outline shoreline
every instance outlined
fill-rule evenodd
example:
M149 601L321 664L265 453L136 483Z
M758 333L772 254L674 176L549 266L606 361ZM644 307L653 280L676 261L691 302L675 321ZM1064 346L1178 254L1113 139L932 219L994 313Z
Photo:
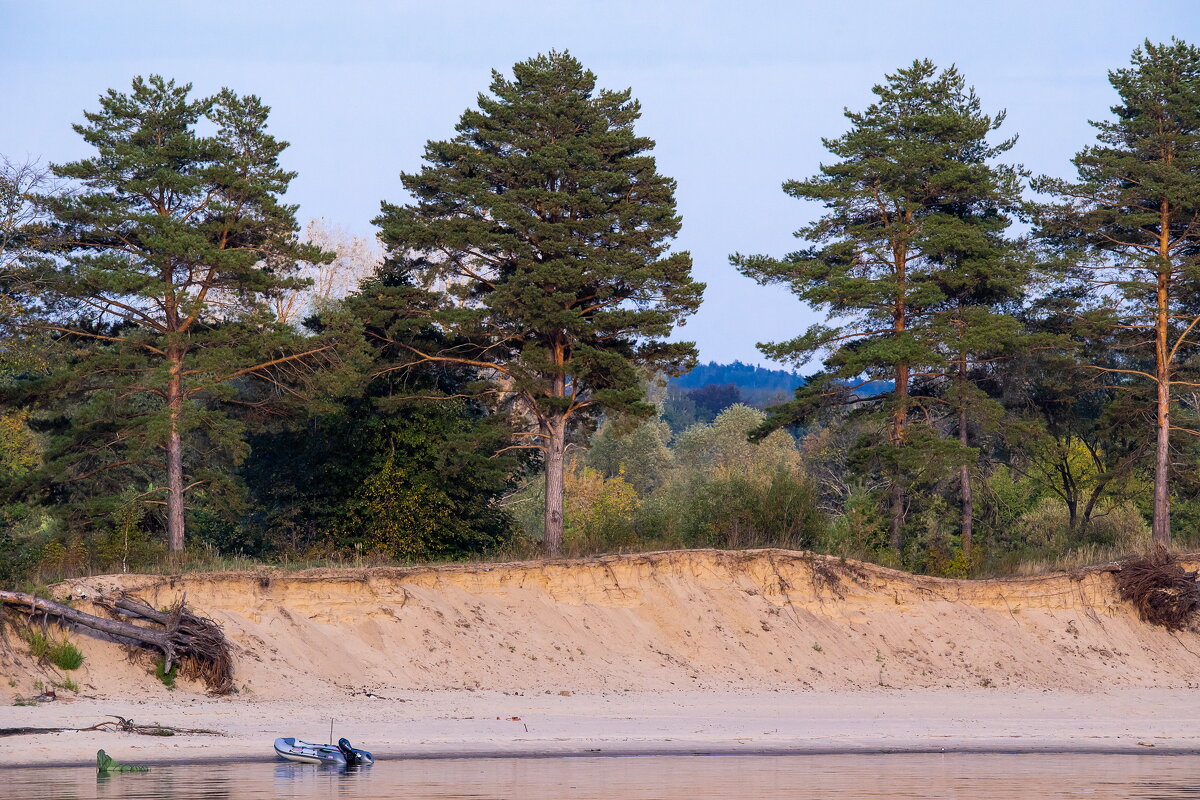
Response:
M324 696L307 701L217 700L200 695L174 697L164 701L121 701L89 699L37 707L8 707L0 716L2 726L86 727L113 713L172 726L214 728L225 734L158 737L108 731L7 735L11 756L0 769L91 766L100 747L124 763L155 765L223 763L284 763L269 749L274 736L327 737L330 716L336 719L335 737L345 736L383 761L471 759L885 755L1200 755L1200 721L1193 712L1200 693L1187 689L1117 689L1100 692L971 690L950 689L837 692L720 692L606 693L515 696L492 692L409 692L403 702Z
M805 747L755 750L712 748L701 751L680 749L654 749L559 751L457 751L393 754L374 753L376 762L470 760L530 760L612 758L696 758L793 757L946 755L951 756L977 755L996 756L1086 756L1180 757L1200 756L1200 746L1180 748L1115 745L1111 747L1077 746L1056 743L1043 746L1031 745L1015 748L985 745L954 745L945 747L913 746L891 746L887 748L835 748ZM290 762L275 756L215 756L211 757L189 757L167 760L143 758L141 763L153 767L208 765L221 763L286 765ZM94 760L0 764L0 771L18 769L85 768L95 766ZM330 768L319 765L297 764L298 767Z

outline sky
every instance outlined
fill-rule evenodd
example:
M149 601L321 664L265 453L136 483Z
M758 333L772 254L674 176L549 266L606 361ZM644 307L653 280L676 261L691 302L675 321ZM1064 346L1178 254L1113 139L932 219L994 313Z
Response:
M783 180L812 176L827 156L820 139L845 132L844 108L860 109L871 103L871 86L919 57L958 67L990 113L1008 110L1002 134L1021 136L1008 158L1036 172L1070 177L1072 155L1095 138L1087 120L1106 118L1115 99L1106 72L1127 65L1132 51L1146 38L1159 43L1175 36L1200 45L1200 4L1193 0L1010 0L986 3L975 0L708 2L703 0L571 2L406 2L205 0L197 3L0 0L0 155L62 163L88 154L72 127L108 88L126 89L135 74L163 73L208 94L224 87L261 96L272 108L271 131L291 143L283 164L299 173L286 198L300 206L300 222L319 216L366 235L382 201L405 202L398 174L419 169L425 141L452 137L454 123L489 85L491 73L550 49L568 50L596 74L601 88L631 88L644 109L638 132L653 138L660 172L676 179L683 227L675 248L691 252L696 277L709 285L703 306L676 337L697 342L701 359L769 364L755 343L792 338L824 317L779 287L761 287L728 265L731 252L783 255L801 245L791 232L820 215L820 205L790 198L780 190Z

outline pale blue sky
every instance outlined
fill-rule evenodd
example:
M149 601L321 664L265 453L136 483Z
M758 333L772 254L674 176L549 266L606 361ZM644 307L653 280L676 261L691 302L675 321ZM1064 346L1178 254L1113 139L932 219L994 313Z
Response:
M193 83L201 93L227 86L241 93L258 93L273 107L272 130L292 143L284 162L299 173L288 198L301 205L301 218L323 216L365 233L381 199L403 201L397 173L418 168L425 140L449 137L459 115L488 84L490 72L549 49L570 49L610 88L631 87L645 110L639 131L656 139L660 171L677 179L684 224L678 245L693 252L696 276L710 284L704 306L680 334L698 342L702 359L763 362L754 343L792 337L817 317L782 290L762 288L733 271L726 259L732 251L783 254L797 246L790 233L819 212L819 207L786 197L780 182L813 174L824 156L819 138L844 132L843 107L862 108L884 73L922 57L959 66L990 111L1008 108L1005 132L1022 136L1012 156L1036 171L1069 175L1069 157L1093 137L1086 120L1104 117L1113 100L1105 71L1124 65L1139 42L1179 37L1200 44L1200 4L1192 0L1019 0L1015 2L672 2L399 2L207 0L199 3L0 0L0 154L64 161L86 152L71 126L107 87L126 88L133 75L155 72Z

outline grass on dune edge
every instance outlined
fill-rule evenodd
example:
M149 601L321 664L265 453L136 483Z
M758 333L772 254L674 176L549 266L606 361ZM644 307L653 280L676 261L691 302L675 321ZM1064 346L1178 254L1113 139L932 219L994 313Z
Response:
M222 554L211 548L195 548L173 557L165 556L137 564L126 571L130 574L171 575L219 572L259 572L265 570L291 572L327 568L417 567L447 565L494 564L545 560L535 545L458 559L400 560L377 555L357 554L341 558L309 558L284 556L272 559ZM1010 577L1033 577L1060 572L1067 572L1141 556L1145 553L1120 548L1086 545L1064 553L1043 553L1009 554L1002 558L978 564L967 578L981 580ZM563 558L580 559L662 552L685 552L691 548L662 547L660 543L647 543L646 547L588 552L565 552ZM14 588L29 592L64 580L102 575L117 574L110 570L83 570L61 574L44 574L36 581ZM840 558L865 562L916 574L926 574L903 569L894 559L873 557L871 553L817 553ZM1181 560L1192 561L1192 555L1180 554Z

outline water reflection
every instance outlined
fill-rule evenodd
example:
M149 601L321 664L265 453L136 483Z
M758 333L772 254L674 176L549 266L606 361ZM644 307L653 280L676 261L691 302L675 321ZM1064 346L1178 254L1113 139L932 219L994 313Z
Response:
M97 776L94 768L1 770L0 796L14 800L129 798L257 800L261 798L312 800L331 798L403 798L409 800L758 800L950 798L957 800L1055 800L1059 798L1166 800L1200 797L1200 756L892 755L885 756L687 757L433 760L383 760L369 768L325 767L288 763L155 766L151 772Z
M1159 782L1142 783L1136 787L1135 793L1129 796L1144 800L1179 800L1183 798L1200 798L1200 789L1195 786L1175 786ZM1197 774L1196 783L1200 785L1200 774Z
M323 766L287 762L276 764L274 768L274 796L299 798L352 797L366 797L375 796L369 791L373 767L327 765Z

